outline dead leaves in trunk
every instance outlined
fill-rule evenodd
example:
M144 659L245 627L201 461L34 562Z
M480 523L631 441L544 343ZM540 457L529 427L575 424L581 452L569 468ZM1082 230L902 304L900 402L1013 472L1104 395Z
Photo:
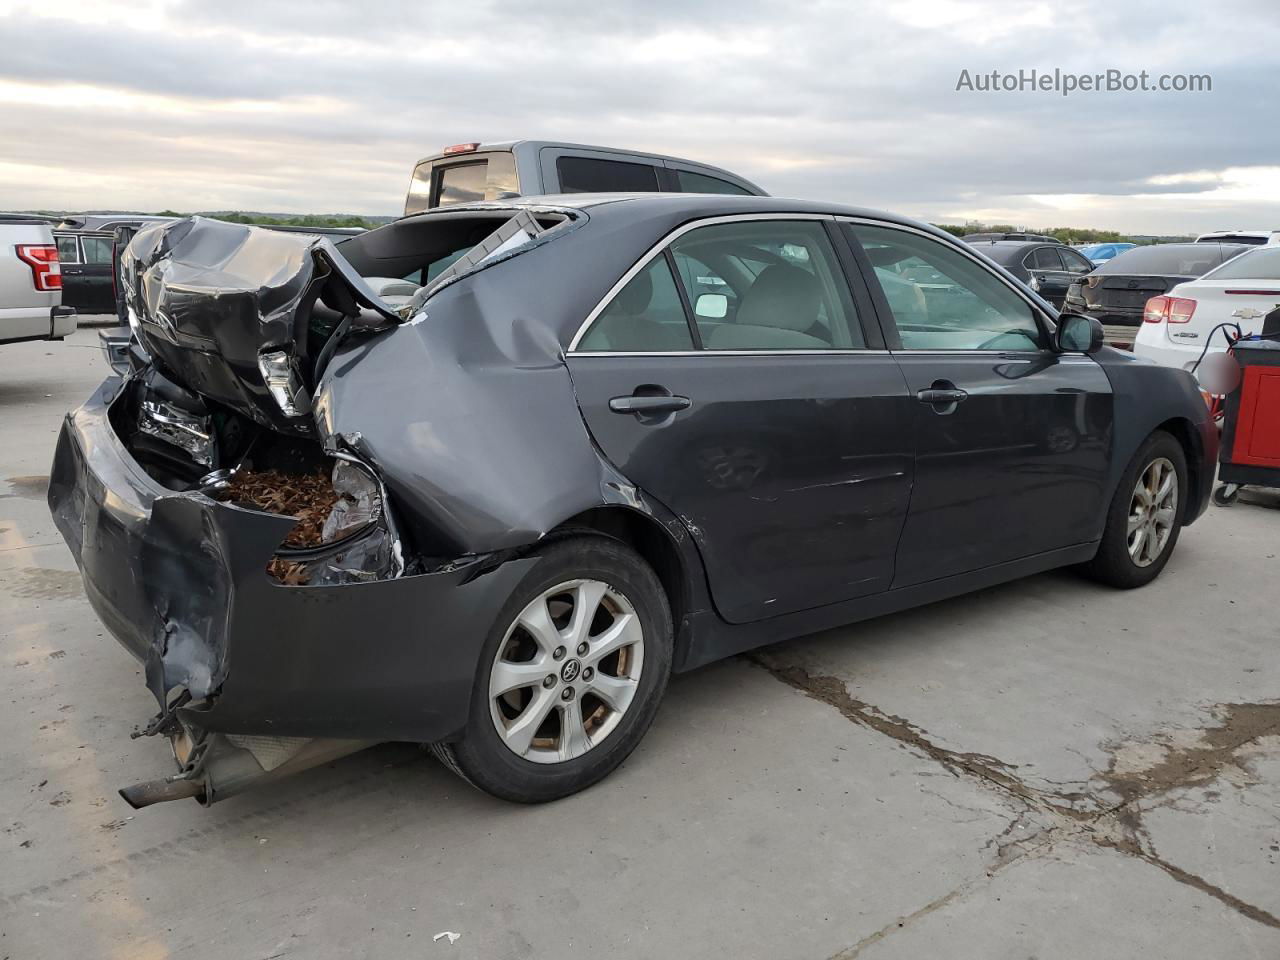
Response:
M322 545L321 532L325 520L338 499L328 473L290 474L277 470L257 471L241 470L233 474L224 496L232 502L264 511L296 518L297 523L284 540L285 547L306 548Z

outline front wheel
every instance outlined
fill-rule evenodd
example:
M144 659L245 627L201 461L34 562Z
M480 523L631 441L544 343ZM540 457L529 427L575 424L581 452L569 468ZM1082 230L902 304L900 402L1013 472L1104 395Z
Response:
M628 756L648 729L666 686L672 660L672 627L668 600L653 570L623 543L589 535L554 542L541 550L537 562L502 609L481 653L467 728L460 743L434 746L437 756L474 785L498 797L517 802L544 802L572 794L604 778Z
M1187 470L1185 454L1179 442L1170 434L1158 430L1146 440L1132 460L1115 492L1098 552L1082 569L1085 574L1103 583L1126 589L1143 586L1156 578L1168 561L1179 537L1187 494Z

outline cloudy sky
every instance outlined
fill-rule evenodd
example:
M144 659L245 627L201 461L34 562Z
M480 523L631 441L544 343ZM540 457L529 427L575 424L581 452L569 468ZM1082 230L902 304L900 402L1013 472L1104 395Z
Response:
M915 0L893 3L759 3L752 0L540 0L524 3L369 0L100 0L52 3L0 2L0 209L237 209L398 214L414 160L458 141L540 138L607 144L681 155L734 169L777 195L833 199L945 221L1000 220L1031 226L1073 225L1161 233L1232 227L1280 229L1280 5L1272 0L977 2ZM1106 71L1212 75L1212 92L957 92L960 75L1033 69L1091 74Z

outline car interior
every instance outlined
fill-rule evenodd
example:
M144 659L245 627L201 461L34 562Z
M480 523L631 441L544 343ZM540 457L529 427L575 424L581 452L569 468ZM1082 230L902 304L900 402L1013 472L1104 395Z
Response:
M821 223L809 221L782 223L771 221L709 225L694 230L674 241L665 254L654 259L616 295L577 346L582 351L657 352L695 349L670 264L674 265L693 312L703 350L810 350L855 349L865 344L849 296Z

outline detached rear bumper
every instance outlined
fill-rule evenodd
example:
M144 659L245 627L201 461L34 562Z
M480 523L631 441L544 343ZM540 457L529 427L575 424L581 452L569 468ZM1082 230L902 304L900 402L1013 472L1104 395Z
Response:
M222 733L377 740L438 741L455 736L465 724L479 651L500 607L533 561L470 557L429 573L392 580L336 586L285 586L270 579L264 569L293 521L215 501L199 493L175 493L159 485L134 461L112 428L108 411L121 382L113 377L63 423L51 475L49 502L55 521L78 563L91 604L115 638L146 665L147 684L162 709L185 689L192 701L178 713L183 726Z

